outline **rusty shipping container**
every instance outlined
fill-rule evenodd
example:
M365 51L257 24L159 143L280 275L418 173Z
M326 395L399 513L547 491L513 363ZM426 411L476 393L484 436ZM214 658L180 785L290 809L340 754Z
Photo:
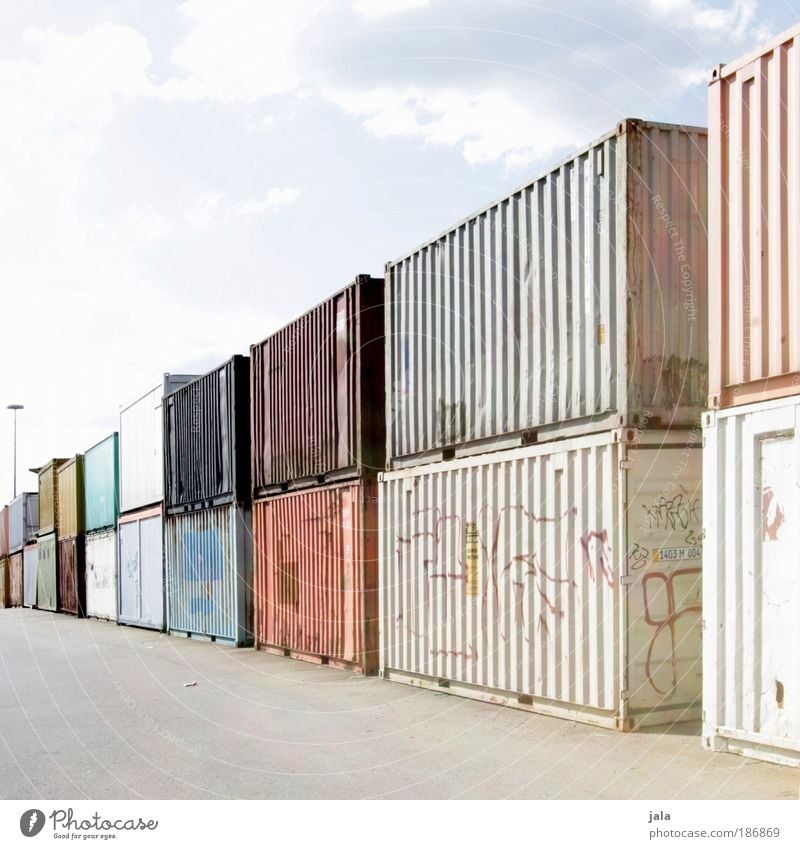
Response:
M76 537L85 531L85 500L84 477L84 459L82 454L78 454L68 460L59 467L57 473L57 487L58 497L56 514L57 518L56 528L59 539Z
M712 70L709 91L709 218L710 408L721 408L800 393L800 221L800 25L795 26L754 52Z
M385 473L380 484L381 534L380 572L381 670L384 677L620 730L701 718L701 435L696 431L644 432L625 429Z
M9 556L8 563L9 601L9 606L14 607L21 607L23 604L23 552L19 551Z
M37 540L38 561L37 568L37 608L55 612L58 608L58 589L59 585L58 572L58 546L55 532L39 536Z
M39 535L46 535L55 531L57 527L58 513L58 482L57 475L58 469L68 460L61 458L57 458L49 461L37 470L39 485Z
M117 534L114 528L88 533L85 538L85 616L113 621L117 620Z
M58 610L62 612L81 617L85 615L86 607L85 545L84 536L65 538L58 538Z
M800 397L793 397L706 413L704 417L704 485L706 494L704 563L704 657L703 740L706 747L793 766L800 765L800 574L796 566L800 543Z
M4 556L0 556L0 608L6 608L10 606L8 557Z
M377 485L368 480L305 490L256 502L253 509L255 573L255 619L257 647L313 661L345 666L367 674L376 673L378 662L378 529Z
M316 484L373 474L384 468L385 434L384 409L384 280L361 275L351 284L259 344L251 346L252 465L253 490L256 496L280 492L291 483Z
M8 520L9 524L8 535L10 551L17 551L22 549L24 545L36 538L39 524L38 505L38 493L22 493L12 501L8 508Z
M646 422L649 428L698 425L707 400L706 130L630 119L545 174L450 229L386 268L387 408L387 453L393 467L576 435Z
M247 505L250 501L250 445L249 358L237 355L218 367L164 397L164 499L167 514L211 507L237 502Z
M252 531L250 508L235 503L228 505L166 517L164 531L167 578L167 613L168 629L171 634L222 642L238 646L253 645L253 598Z
M163 548L163 518L162 505L120 515L118 529L118 623L163 631L166 625L165 608L165 572Z
M26 545L23 550L23 569L24 575L23 604L27 607L35 607L37 600L38 556L38 548L36 540Z

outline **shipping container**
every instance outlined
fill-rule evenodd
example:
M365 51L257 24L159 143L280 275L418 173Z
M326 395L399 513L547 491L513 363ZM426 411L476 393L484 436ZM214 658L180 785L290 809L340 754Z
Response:
M35 540L25 546L23 550L24 594L23 602L25 607L36 607L37 599L38 559L38 547Z
M376 673L378 662L378 528L377 487L374 479L307 490L256 502L253 508L255 575L255 637L257 647L303 659L345 666L367 674Z
M85 536L81 535L76 537L58 538L58 611L81 617L85 615L86 605L85 548Z
M57 474L57 489L58 493L57 516L57 533L60 541L65 538L74 538L83 533L85 529L85 519L84 462L82 454L77 454L59 467Z
M166 517L164 538L167 569L167 620L170 633L200 639L208 639L239 646L253 645L253 599L252 532L250 508L235 504Z
M385 438L384 391L384 280L361 275L350 285L251 349L252 475L254 494L261 495L282 491L290 482L315 484L377 473L384 468Z
M50 461L35 471L38 475L39 489L38 507L39 511L39 535L46 535L55 531L57 526L58 510L58 482L57 475L58 469L68 460L61 458L57 458Z
M23 604L23 553L20 551L9 556L8 563L9 601L9 606L14 607L21 607Z
M8 508L8 516L9 526L8 535L10 551L19 551L29 542L35 540L39 525L38 493L22 493L12 501Z
M624 426L698 426L707 400L707 351L706 130L629 119L556 168L467 219L405 257L386 265L387 410L387 453L394 469L426 459L441 459Z
M117 534L115 530L106 530L86 534L85 542L86 616L116 621L117 617Z
M800 25L796 25L755 52L712 70L709 91L709 219L710 407L721 408L800 393L800 245L796 236L800 228Z
M0 556L0 609L6 608L10 606L8 558L4 556Z
M58 546L55 532L39 536L37 542L38 557L37 572L37 608L55 612L58 608Z
M162 399L165 395L194 379L194 375L164 374L162 383L121 409L118 443L119 461L119 497L120 511L128 512L156 504L163 500L163 432Z
M163 631L165 627L164 570L163 543L163 517L161 505L133 513L120 515L118 530L118 556L118 623Z
M164 397L164 499L167 514L222 505L234 502L249 503L251 497L250 476L250 447L249 358L237 355L218 367Z
M119 475L118 434L115 432L85 452L84 463L85 523L87 532L111 528L115 528L119 510Z
M704 485L706 494L704 563L704 654L703 741L708 748L796 766L800 765L800 576L796 560L800 542L800 398L795 397L707 413L704 417Z
M0 510L0 557L7 557L10 551L10 519L8 506L3 506Z
M701 718L701 437L699 427L691 431L650 432L625 429L383 474L380 485L381 533L380 573L381 671L385 677L620 730Z

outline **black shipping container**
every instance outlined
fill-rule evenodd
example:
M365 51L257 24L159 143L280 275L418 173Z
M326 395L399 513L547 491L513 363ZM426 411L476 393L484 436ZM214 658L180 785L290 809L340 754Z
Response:
M250 503L250 424L249 393L249 358L237 355L219 367L181 387L164 398L164 493L166 512L173 514L227 504L232 501Z

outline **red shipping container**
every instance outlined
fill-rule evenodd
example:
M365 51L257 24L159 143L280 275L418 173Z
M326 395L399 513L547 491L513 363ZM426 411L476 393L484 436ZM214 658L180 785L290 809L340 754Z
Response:
M85 616L85 546L84 535L77 537L58 540L58 557L59 611L78 616Z
M361 482L297 492L254 503L253 511L255 576L255 637L257 647L307 660L350 668L369 674L376 672L378 664L378 529L377 490L375 482Z

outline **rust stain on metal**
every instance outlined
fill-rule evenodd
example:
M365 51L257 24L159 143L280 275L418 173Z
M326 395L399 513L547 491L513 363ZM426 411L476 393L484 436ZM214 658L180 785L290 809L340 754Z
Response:
M778 532L784 523L785 519L785 514L782 506L775 501L775 495L772 487L768 486L763 489L762 500L763 526L763 539L766 541L777 541L778 537Z

